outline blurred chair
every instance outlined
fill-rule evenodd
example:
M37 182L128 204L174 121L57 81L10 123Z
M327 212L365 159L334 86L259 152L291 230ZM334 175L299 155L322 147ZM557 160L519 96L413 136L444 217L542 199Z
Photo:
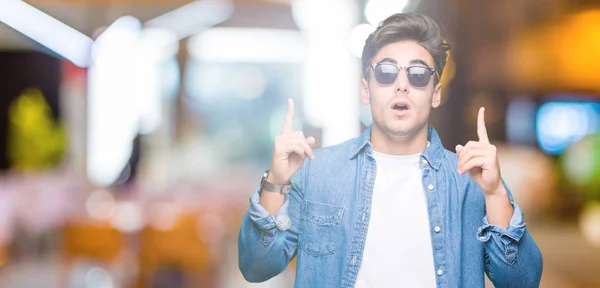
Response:
M139 262L139 275L138 288L155 287L173 287L177 283L183 287L214 287L214 281L212 277L213 261L209 245L200 236L203 231L201 224L197 220L197 215L191 214L180 214L174 224L166 229L158 229L150 225L146 226L140 233ZM172 275L173 281L161 286L162 278ZM185 278L180 281L180 277Z
M4 243L0 243L0 269L5 266L8 262L9 255L8 254L8 250Z
M62 242L60 262L60 287L68 287L68 279L74 263L78 260L90 260L102 266L109 267L117 261L125 242L120 231L113 227L107 222L68 222L61 230Z

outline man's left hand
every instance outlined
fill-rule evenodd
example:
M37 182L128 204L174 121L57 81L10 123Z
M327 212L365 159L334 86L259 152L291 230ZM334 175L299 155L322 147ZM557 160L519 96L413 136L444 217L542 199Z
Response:
M501 176L496 146L490 144L487 133L484 117L484 107L481 107L478 114L477 127L477 132L479 141L469 141L465 146L459 145L456 146L456 151L458 158L458 171L461 175L468 172L473 181L477 183L484 192L486 197L500 194L505 190L501 180Z

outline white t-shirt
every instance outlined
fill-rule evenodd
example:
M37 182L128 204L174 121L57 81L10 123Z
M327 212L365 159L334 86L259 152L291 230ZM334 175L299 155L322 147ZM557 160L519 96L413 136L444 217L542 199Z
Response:
M377 169L372 202L371 214L361 266L359 270L355 287L361 288L374 287L436 287L436 282L426 196L422 183L422 171L419 164L420 154L401 156L384 154L373 151L377 165Z

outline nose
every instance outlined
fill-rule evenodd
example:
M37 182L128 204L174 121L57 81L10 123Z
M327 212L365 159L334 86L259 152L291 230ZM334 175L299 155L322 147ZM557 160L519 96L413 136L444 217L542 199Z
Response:
M405 94L408 93L410 85L406 73L403 69L401 69L398 76L397 77L395 84L395 89L396 93L400 92Z

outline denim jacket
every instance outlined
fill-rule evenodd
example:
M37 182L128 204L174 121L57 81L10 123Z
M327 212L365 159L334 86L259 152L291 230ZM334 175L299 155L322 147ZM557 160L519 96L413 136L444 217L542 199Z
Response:
M354 287L361 263L370 218L372 197L376 172L376 165L370 140L371 126L360 136L337 145L314 150L315 160L307 159L302 166L292 177L292 189L276 216L271 216L259 203L260 188L256 188L250 199L250 206L244 218L238 237L239 268L247 281L254 282L266 281L282 272L293 258L297 256L295 287ZM484 271L496 287L539 287L542 270L542 258L541 253L526 227L521 209L514 201L509 189L509 199L515 210L507 229L487 223L483 191L467 174L461 175L457 172L457 157L454 153L444 149L437 133L433 128L428 128L429 147L421 154L422 180L426 192L435 271L437 287L484 287ZM398 279L398 285L402 286L402 279ZM406 237L410 237L410 231L406 231ZM388 227L393 230L403 227Z

